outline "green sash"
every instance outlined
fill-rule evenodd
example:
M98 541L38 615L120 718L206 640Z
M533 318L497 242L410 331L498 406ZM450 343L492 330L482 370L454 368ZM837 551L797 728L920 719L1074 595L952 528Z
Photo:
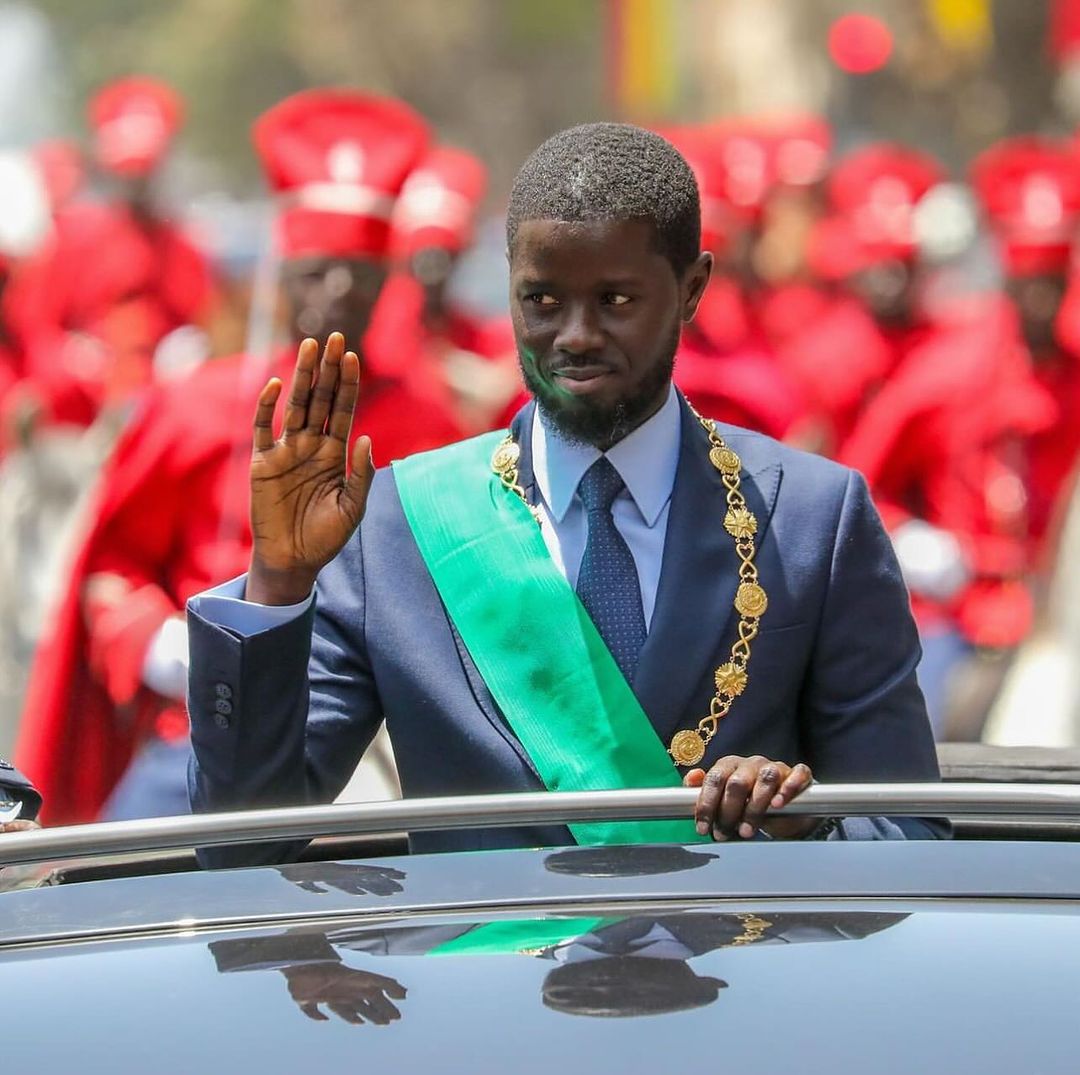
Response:
M478 955L533 954L573 938L584 935L599 927L622 920L617 918L561 918L555 919L511 920L474 926L459 936L434 947L426 955Z
M519 497L506 489L491 468L491 455L506 433L496 432L392 464L404 513L424 561L450 617L485 682L549 791L567 791L676 786L682 782L675 766L572 587L554 566L534 517ZM570 824L570 829L579 844L666 842L690 843L699 840L691 820Z

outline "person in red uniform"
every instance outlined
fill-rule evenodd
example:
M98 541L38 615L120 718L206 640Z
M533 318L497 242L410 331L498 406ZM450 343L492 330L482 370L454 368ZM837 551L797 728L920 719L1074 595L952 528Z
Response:
M1033 602L1027 579L1031 566L1029 499L1025 491L1026 459L1034 440L1053 427L1058 406L1034 370L1016 307L1001 296L978 297L950 323L943 320L917 342L864 413L841 454L841 461L863 471L892 536L911 593L924 651L919 673L936 735L946 736L954 674L975 648L1005 656L1025 638L1033 621ZM1001 158L996 151L975 166L975 189L997 206L1018 161L1009 147ZM974 734L979 715L971 712L965 734Z
M1058 403L1057 421L1032 437L1026 447L1027 510L1034 560L1045 560L1052 554L1057 521L1080 454L1080 282L1069 280L1073 243L1080 220L1080 161L1071 145L1045 138L1027 137L1002 141L977 158L971 167L971 179L1000 252L1006 292L1016 311L1016 345L1028 350L1037 380Z
M713 253L717 266L700 301L694 320L684 326L675 368L675 382L697 408L721 421L753 429L781 439L796 420L799 404L795 388L779 368L768 344L754 330L736 266L736 249L747 226L745 206L732 201L741 188L733 182L727 152L730 132L718 126L687 126L660 131L676 147L693 170L699 186L702 218L702 249Z
M26 386L35 393L45 422L89 425L103 408L121 407L152 378L152 358L158 342L174 329L203 320L213 299L211 274L205 257L155 205L155 179L182 120L182 104L175 91L154 79L134 77L110 83L90 101L88 113L93 133L93 162L117 193L109 202L78 197L57 208L52 238L21 274L5 297L5 315L24 353Z
M821 300L815 311L804 300L800 326L783 334L776 347L784 370L801 386L816 427L816 449L833 456L841 453L867 402L928 331L918 306L917 247L914 220L919 201L945 177L936 162L926 155L899 145L880 143L857 149L838 162L827 181L829 215L817 223L808 239L808 264L819 281ZM783 296L773 300L772 320L780 319L776 308Z
M186 650L185 601L193 594L243 571L250 549L247 484L250 414L269 372L287 373L299 339L342 331L350 341L361 340L387 272L390 215L400 187L427 146L426 124L401 102L347 91L312 90L282 101L254 124L254 143L280 208L276 223L291 340L268 359L244 355L212 361L194 371L183 390L152 391L122 437L105 473L72 579L50 637L36 655L16 757L44 791L50 823L93 819L102 809L112 818L186 812L187 720L184 705ZM439 404L395 378L365 371L355 429L377 436L377 464L457 439L461 432Z
M476 433L496 426L497 417L519 391L520 381L509 316L483 318L464 311L455 301L449 284L461 258L474 241L476 218L487 189L487 169L477 157L456 147L438 146L431 149L406 181L395 207L391 228L391 251L395 268L376 309L368 340L381 361L393 363L386 371L422 381L424 390L441 392L464 428Z

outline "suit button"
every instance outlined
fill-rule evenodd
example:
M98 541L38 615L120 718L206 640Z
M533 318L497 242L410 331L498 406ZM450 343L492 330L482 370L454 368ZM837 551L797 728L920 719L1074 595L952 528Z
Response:
M227 683L220 682L215 685L215 693L218 699L231 700L233 693L232 689Z
M227 730L230 725L230 720L227 715L220 713L216 713L214 716L214 721L217 727L221 730Z
M216 712L221 715L226 716L230 715L233 711L233 707L230 701L219 697L214 706Z

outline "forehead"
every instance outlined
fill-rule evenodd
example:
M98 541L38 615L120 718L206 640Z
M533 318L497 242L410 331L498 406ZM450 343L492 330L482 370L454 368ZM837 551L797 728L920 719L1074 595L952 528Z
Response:
M658 265L667 265L667 260L659 253L654 225L650 221L639 219L572 221L542 219L521 221L509 250L511 269L516 274L541 274L593 271L612 272L656 272Z

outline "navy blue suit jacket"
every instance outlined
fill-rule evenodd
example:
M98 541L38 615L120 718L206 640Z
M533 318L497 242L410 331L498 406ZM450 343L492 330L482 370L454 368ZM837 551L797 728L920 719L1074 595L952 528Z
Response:
M404 517L391 469L376 473L363 523L339 555L319 576L315 606L293 622L245 639L190 612L191 670L189 699L194 757L190 775L192 806L198 811L330 801L342 789L383 719L387 720L405 796L542 790L543 785L450 623ZM770 602L749 665L749 684L709 745L704 766L729 753L808 763L818 781L914 781L938 779L934 744L914 671L921 652L898 565L861 475L741 428L720 426L722 436L743 458L742 490L759 523L757 564ZM664 743L678 728L695 727L714 693L713 675L734 641L737 558L724 527L725 488L708 458L708 439L682 399L681 445L653 619L632 687ZM572 844L562 826L415 834L414 851ZM916 820L853 819L834 836L885 838L944 834L944 828ZM535 497L530 456L531 404L516 417L513 430L523 450L518 473L528 498ZM241 852L247 862L281 859L285 849L252 847ZM238 861L237 853L206 853L210 862ZM528 625L522 625L521 645L529 645Z

